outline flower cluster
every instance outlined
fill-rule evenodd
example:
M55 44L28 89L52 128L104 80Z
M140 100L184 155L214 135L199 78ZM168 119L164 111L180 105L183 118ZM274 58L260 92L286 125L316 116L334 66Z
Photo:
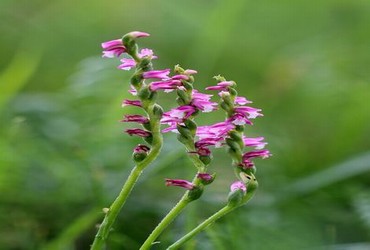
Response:
M220 98L220 104L211 101L212 95L199 92L194 87L194 75L198 72L190 69L186 70L177 65L174 70L174 75L170 75L171 69L153 70L151 60L157 58L151 49L146 48L139 51L135 42L136 38L150 36L146 33L137 31L126 34L122 39L113 40L103 43L103 57L119 57L123 55L118 69L129 70L136 66L136 71L130 80L131 86L130 93L139 100L124 100L121 106L134 106L144 109L149 116L135 115L125 115L121 122L134 122L140 124L142 128L125 129L128 134L143 137L150 145L152 142L154 122L168 126L161 131L165 133L171 131L177 133L179 141L183 143L187 149L189 154L194 155L200 160L201 165L198 164L198 177L196 182L198 186L207 183L202 179L211 176L205 171L211 160L211 147L220 147L227 146L237 173L255 174L254 158L266 158L271 155L269 151L264 149L266 143L263 137L245 137L243 133L245 125L253 125L252 120L262 115L261 110L247 105L253 102L237 94L235 81L228 81L220 76L215 77L218 83L205 89L211 91L217 91ZM153 101L157 91L171 92L176 90L178 106L164 113L160 112L154 117L155 108L161 110L160 106ZM227 116L225 120L211 125L198 126L193 119L201 112L211 112L217 110L218 106L225 111ZM166 179L166 186L180 186L192 191L195 186L194 182L176 179ZM139 145L134 151L134 159L144 159L150 150L149 146ZM236 182L232 184L231 189L240 189L246 192L246 186L241 178ZM250 151L245 151L245 148L255 148ZM153 122L153 117L159 118Z

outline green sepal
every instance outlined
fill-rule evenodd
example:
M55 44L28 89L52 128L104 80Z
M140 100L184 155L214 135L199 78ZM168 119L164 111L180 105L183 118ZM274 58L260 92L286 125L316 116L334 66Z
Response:
M181 125L177 125L177 130L179 131L180 135L181 135L188 140L191 141L193 140L193 133L185 126Z
M133 153L132 157L135 162L138 163L142 161L147 157L147 153Z
M122 37L122 42L126 49L127 54L131 55L132 57L137 58L137 55L138 47L135 40L128 34L127 34Z
M152 68L151 58L147 57L143 57L145 58L142 58L141 62L139 63L138 68L142 69L144 71L148 71L152 70L153 66Z
M239 143L231 138L226 138L225 140L228 146L236 152L241 152L242 148Z
M161 119L162 116L164 111L163 112L163 108L160 105L156 104L154 104L152 110L152 112L156 119L157 118L158 120Z
M189 81L182 80L182 83L186 90L191 93L193 89L193 87L192 83L188 82Z
M209 165L211 162L213 158L211 154L210 156L199 156L199 159L202 161L205 166Z
M187 192L187 197L188 201L192 201L196 200L200 198L203 192L203 186L201 185L197 185L199 186L196 186L192 189Z
M234 191L229 193L228 196L228 206L234 207L238 206L242 204L242 201L245 195L245 192L243 190L239 189L238 189Z
M232 106L227 103L223 101L221 101L220 106L223 110L227 112L229 116L233 113L233 104Z
M243 149L244 147L244 143L242 139L241 135L239 131L238 131L233 130L228 133L231 139L235 142L239 144L240 149Z
M188 119L186 119L184 123L187 128L188 128L192 135L193 136L195 136L197 128L197 124L192 120Z
M130 80L130 84L136 88L137 89L141 87L143 79L142 77L142 73L141 71L137 71L131 78Z
M187 92L180 89L177 89L177 93L178 97L181 101L180 102L182 103L179 103L179 99L178 101L178 104L181 105L186 105L190 103L191 101L191 97Z

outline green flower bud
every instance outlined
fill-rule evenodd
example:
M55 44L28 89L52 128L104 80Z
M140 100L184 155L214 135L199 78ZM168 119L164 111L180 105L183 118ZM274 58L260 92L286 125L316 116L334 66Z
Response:
M143 72L139 71L137 72L131 77L130 81L131 85L135 87L136 88L140 88L142 84L142 81L143 79L141 75L142 73Z
M177 130L179 131L180 135L181 135L185 138L190 141L191 140L192 142L193 138L193 134L191 130L185 126L181 125L177 125Z
M154 116L158 119L161 119L162 116L164 111L163 112L163 108L160 105L156 104L154 104L152 111Z
M192 120L188 119L186 119L184 123L187 128L188 128L192 135L194 137L196 133L197 128L197 124Z

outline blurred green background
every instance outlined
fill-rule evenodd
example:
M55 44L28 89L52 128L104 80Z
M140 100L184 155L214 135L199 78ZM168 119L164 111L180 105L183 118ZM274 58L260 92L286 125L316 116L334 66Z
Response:
M167 68L179 63L184 67L198 70L196 85L201 89L214 83L212 76L220 74L238 83L239 93L254 101L254 106L262 108L265 116L256 120L255 125L247 130L248 136L265 136L274 157L256 163L260 188L255 198L246 206L222 219L191 242L183 249L370 249L370 2L365 0L281 1L206 0L172 1L159 0L141 1L1 0L0 7L0 249L88 249L103 214L101 208L109 206L119 190L132 166L131 150L140 140L121 133L128 126L118 122L125 113L136 113L135 109L121 110L120 103L127 95L129 73L117 70L118 60L101 59L100 42L118 38L129 31L138 30L150 33L151 37L139 40L140 46L151 47L160 58L154 63L157 69ZM182 189L164 187L164 178L190 178L194 173L181 146L172 135L166 135L163 153L156 163L145 172L117 221L109 240L109 249L137 249L151 230L182 194ZM154 249L162 249L223 205L226 199L229 185L234 179L227 154L217 149L211 171L219 173L217 178L200 200L188 207L163 235ZM206 115L198 120L200 124L221 119L220 115ZM160 101L166 108L171 104L170 96L162 95Z

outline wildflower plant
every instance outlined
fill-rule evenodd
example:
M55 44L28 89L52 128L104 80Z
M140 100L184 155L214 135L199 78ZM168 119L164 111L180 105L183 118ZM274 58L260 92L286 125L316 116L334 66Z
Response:
M212 153L212 148L226 147L232 161L232 168L235 172L236 180L230 184L230 191L224 207L217 211L191 231L167 248L176 249L221 217L248 202L253 196L258 186L257 180L255 176L256 170L253 158L266 158L270 156L270 152L264 148L266 144L263 137L251 138L244 135L245 126L252 125L252 120L262 115L261 110L248 106L251 102L244 97L238 95L235 82L227 80L221 76L215 76L216 84L205 89L209 91L218 91L219 103L210 100L214 96L200 92L194 88L196 70L184 69L176 65L171 75L171 69L153 69L152 61L158 58L151 49L144 48L140 50L136 42L138 38L149 37L148 33L136 31L129 33L118 39L102 43L103 57L112 58L120 58L118 69L127 70L135 69L131 78L129 92L134 98L123 100L122 106L133 106L144 111L145 115L124 115L122 122L138 123L138 127L124 131L131 136L140 136L144 141L133 149L133 160L136 164L128 177L116 199L109 208L104 208L105 217L99 228L91 248L95 250L103 248L118 214L123 206L141 173L155 160L160 153L163 143L162 133L175 132L179 142L183 144L188 156L195 167L195 172L192 180L175 179L165 179L165 186L177 186L185 189L184 194L176 204L159 223L139 249L149 249L163 231L183 210L190 203L200 198L208 185L214 182L216 175L208 169L213 158ZM225 120L210 125L198 126L195 120L200 113L211 112L221 108L226 114ZM157 101L157 95L160 90L166 93L175 91L177 106L165 112Z

